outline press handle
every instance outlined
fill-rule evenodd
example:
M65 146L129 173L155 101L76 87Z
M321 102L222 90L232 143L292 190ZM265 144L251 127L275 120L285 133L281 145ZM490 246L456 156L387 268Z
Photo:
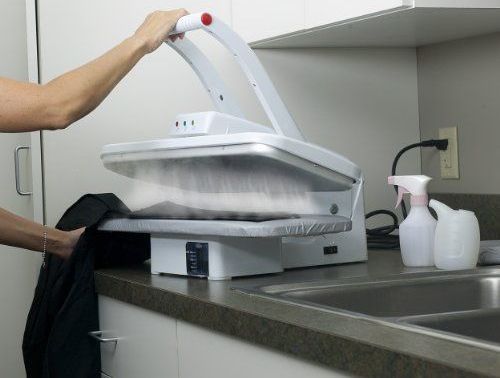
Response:
M15 184L17 193L22 196L27 196L32 195L32 191L24 191L21 189L20 176L20 165L19 152L22 150L30 150L30 146L17 146L15 149L14 154L15 176Z
M88 333L88 335L92 338L100 342L101 343L113 343L116 345L119 339L118 337L103 337L103 331L93 331Z
M213 20L212 16L206 12L201 13L196 13L187 15L180 18L177 22L175 26L169 34L174 35L183 33L199 29L205 26L209 26Z

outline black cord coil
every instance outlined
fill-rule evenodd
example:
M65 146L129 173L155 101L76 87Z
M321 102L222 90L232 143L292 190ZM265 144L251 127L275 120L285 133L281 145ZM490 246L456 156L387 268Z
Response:
M379 249L397 249L400 247L399 242L399 236L390 234L400 228L397 215L392 211L380 209L370 212L365 215L366 220L375 216L382 215L387 215L391 217L393 221L392 225L383 226L371 229L366 229L368 248ZM392 176L396 176L397 165L402 155L409 150L419 147L434 147L440 150L446 150L448 146L448 139L433 140L427 140L417 143L411 144L405 147L398 152L393 161L391 172ZM407 218L407 209L404 200L401 203L401 208L403 219ZM398 192L397 186L394 186L396 193Z

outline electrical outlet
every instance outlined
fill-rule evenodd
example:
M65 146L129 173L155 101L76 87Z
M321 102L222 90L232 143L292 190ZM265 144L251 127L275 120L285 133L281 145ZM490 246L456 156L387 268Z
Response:
M441 178L446 179L459 179L459 167L458 150L457 127L450 127L446 128L439 128L439 139L448 139L448 146L446 151L440 151L440 164Z

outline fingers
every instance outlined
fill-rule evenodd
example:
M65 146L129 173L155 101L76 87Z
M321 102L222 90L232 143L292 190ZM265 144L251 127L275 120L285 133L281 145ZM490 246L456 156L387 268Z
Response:
M170 34L168 38L171 42L175 42L178 39L183 39L185 35L185 33L180 33L182 34L171 35Z
M164 42L168 40L174 41L178 38L183 38L183 34L173 36L169 36L169 34L175 26L179 18L189 14L187 10L183 9L175 9L177 10L165 11L155 11L148 15L142 25L137 30L134 35L137 38L144 43L147 53L154 51Z
M177 10L178 12L179 17L177 18L181 18L182 17L190 14L186 9L182 8Z
M61 258L61 259L66 260L70 257L74 250L79 240L86 228L85 227L74 230L65 232L65 237L63 243L51 253L53 253Z
M162 12L168 22L169 21L171 23L170 32L175 26L175 25L179 19L187 15L189 15L189 12L185 9L178 9L174 11L166 11Z
M190 14L189 13L186 9L181 8L183 9L178 9L174 12L176 12L176 18L168 32L169 34L175 26L178 20L183 17ZM180 34L172 35L168 35L168 39L172 42L175 42L178 38L183 39L185 34L186 33L182 33Z

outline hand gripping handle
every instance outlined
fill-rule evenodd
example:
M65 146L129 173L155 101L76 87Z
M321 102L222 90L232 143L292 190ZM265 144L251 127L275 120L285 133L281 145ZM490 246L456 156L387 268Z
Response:
M182 17L178 20L172 31L168 34L173 35L184 33L190 31L196 30L204 27L205 26L209 26L212 22L213 18L209 13L203 12L205 13L200 13L190 14Z

